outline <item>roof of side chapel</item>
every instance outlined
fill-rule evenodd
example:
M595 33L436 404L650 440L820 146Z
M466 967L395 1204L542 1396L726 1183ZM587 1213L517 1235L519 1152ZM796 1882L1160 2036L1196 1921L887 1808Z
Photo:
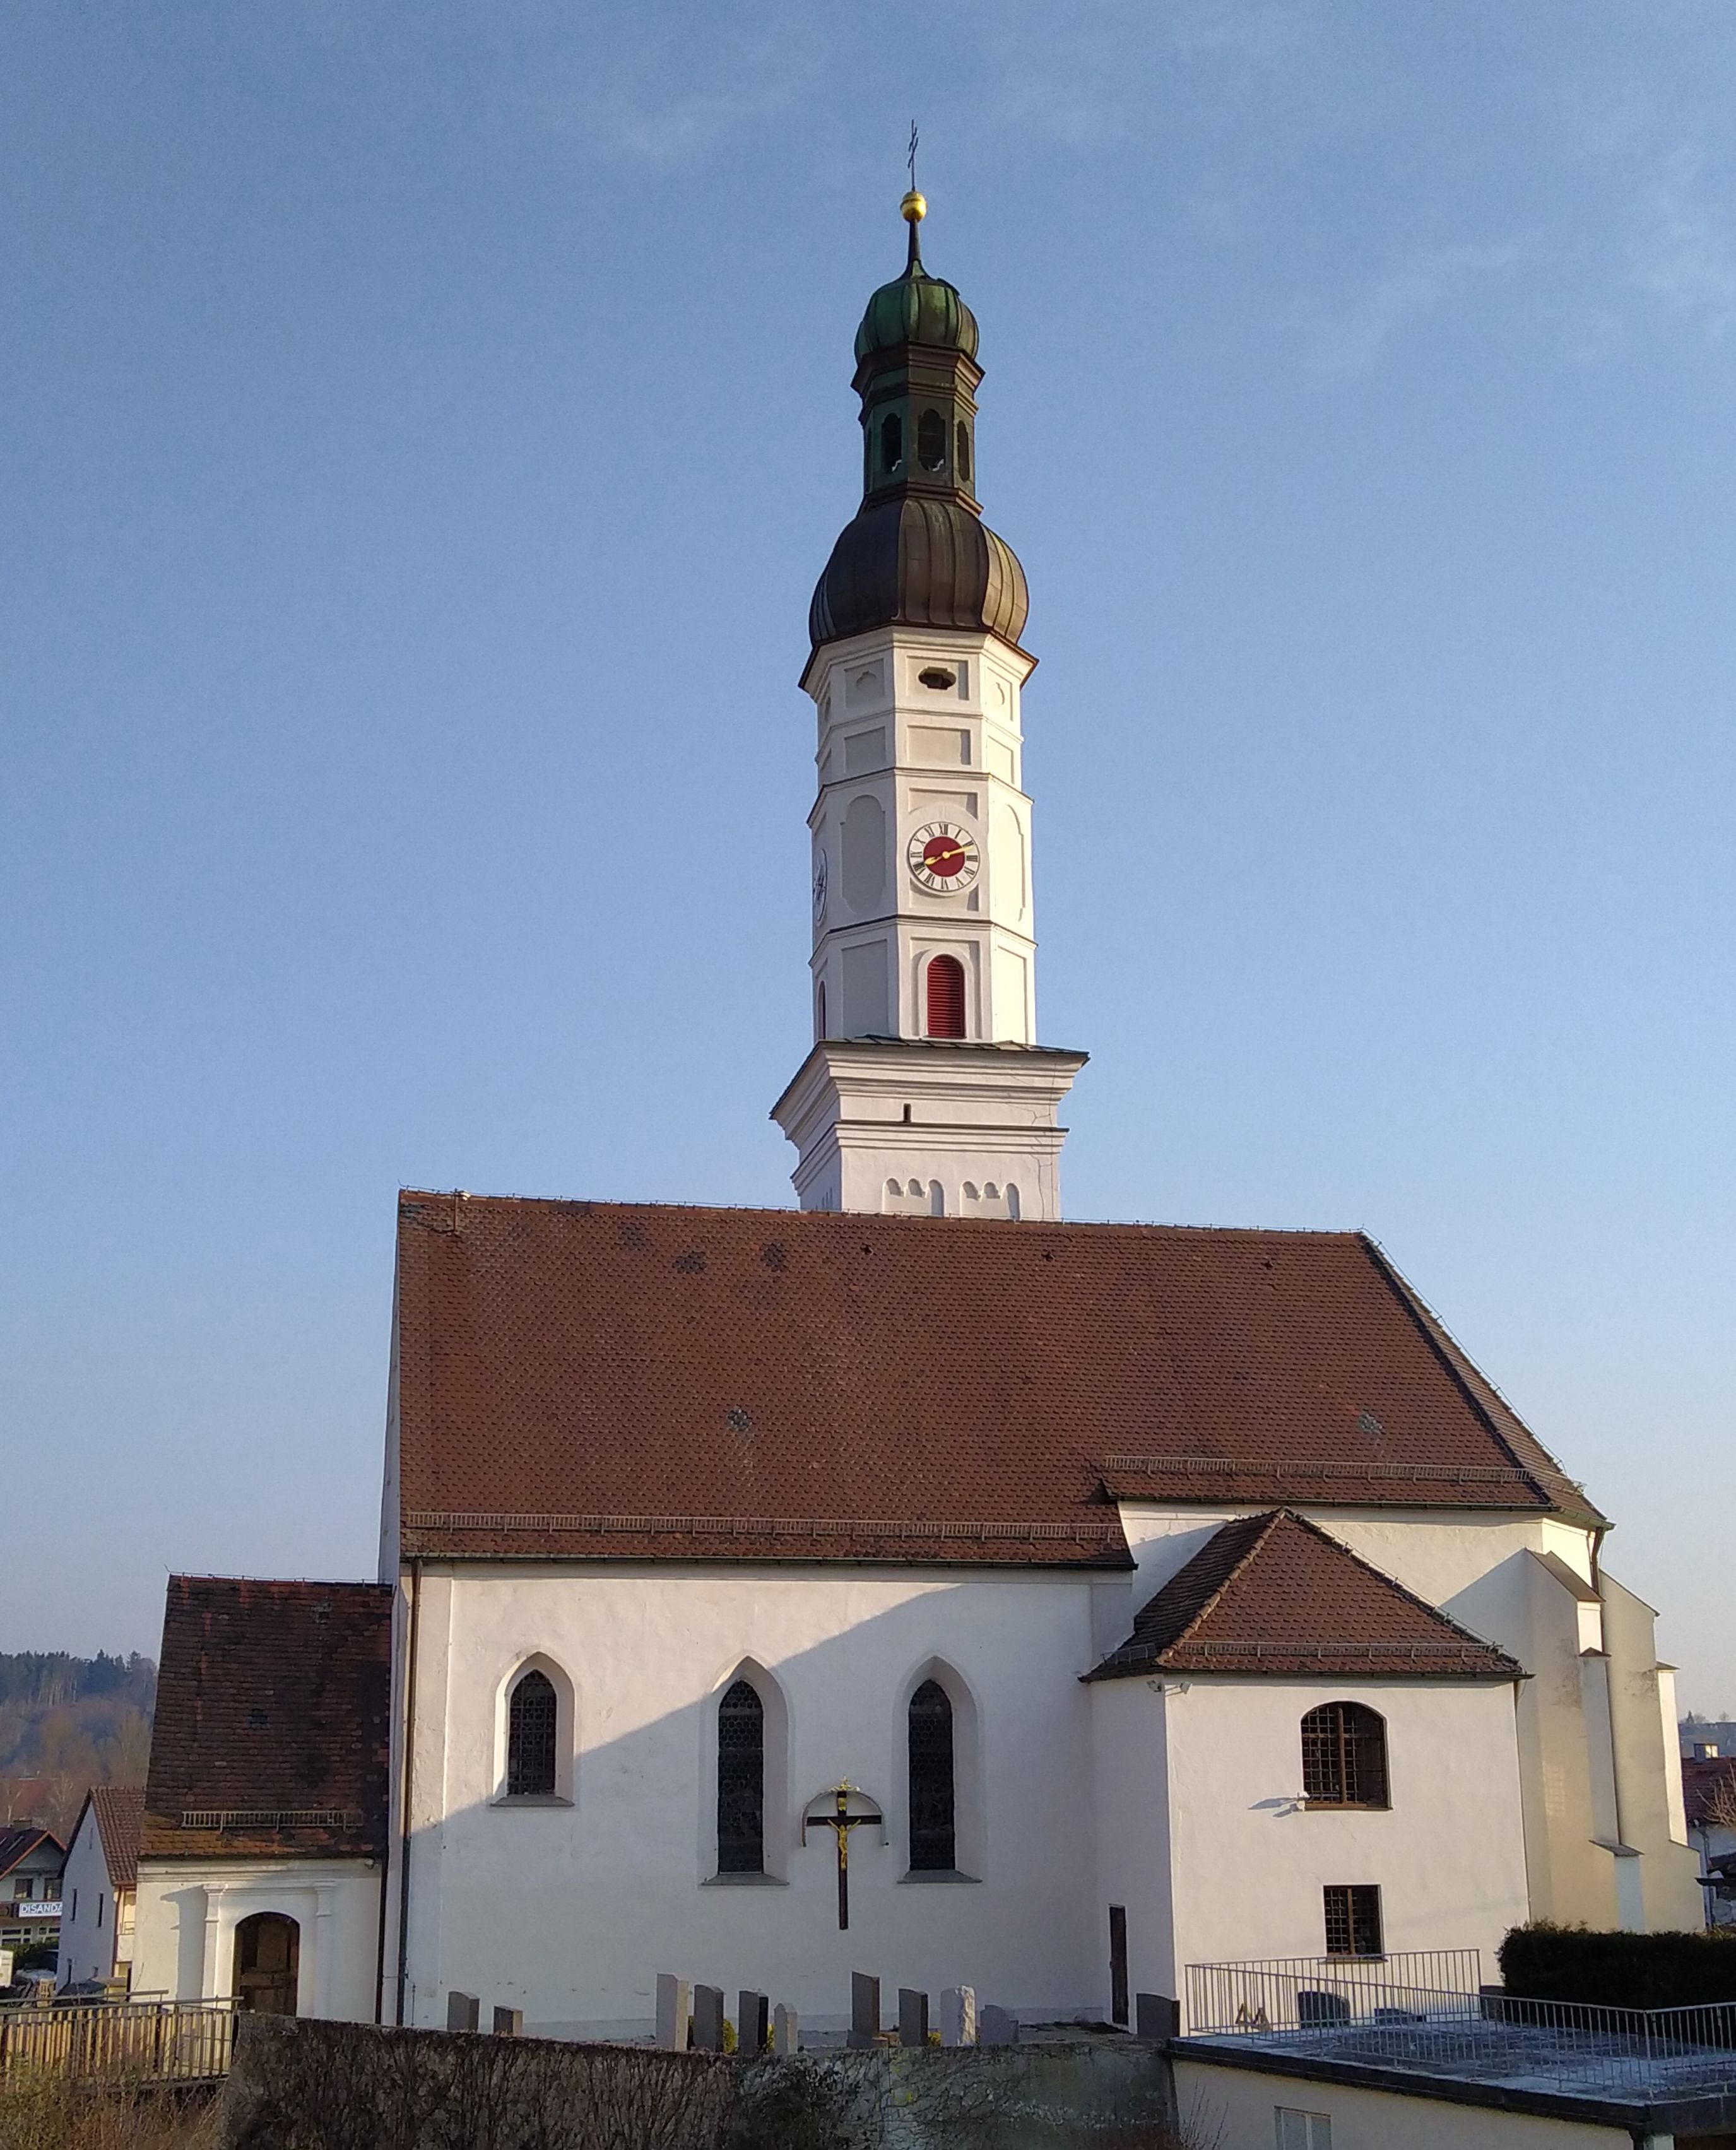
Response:
M1159 1671L1275 1676L1521 1678L1521 1665L1367 1563L1317 1526L1286 1511L1275 1511L1228 1522L1143 1607L1128 1641L1085 1677L1088 1681L1133 1676Z
M1361 1234L977 1221L522 1199L408 1191L401 1197L397 1257L401 1544L406 1557L841 1560L1128 1567L1118 1501L1401 1506L1560 1512L1596 1522L1596 1512Z
M245 1855L378 1856L386 1837L392 1588L378 1584L172 1576L169 1581L150 1762L139 1849L146 1859Z

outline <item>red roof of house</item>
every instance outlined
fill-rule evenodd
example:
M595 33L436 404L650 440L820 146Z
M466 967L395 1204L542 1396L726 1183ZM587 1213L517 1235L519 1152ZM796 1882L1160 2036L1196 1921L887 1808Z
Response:
M93 1788L87 1796L87 1804L94 1809L98 1834L111 1886L117 1890L136 1887L138 1855L145 1795L144 1786L104 1786Z
M1704 1824L1714 1819L1711 1810L1714 1802L1727 1808L1730 1818L1723 1824L1736 1830L1736 1755L1705 1759L1683 1758L1682 1766L1686 1816L1690 1823Z
M1084 1678L1089 1680L1131 1677L1157 1671L1274 1676L1521 1678L1519 1664L1375 1569L1310 1522L1286 1512L1277 1511L1228 1522L1153 1597L1138 1614L1128 1640Z
M400 1203L397 1345L401 1551L409 1557L602 1556L1128 1566L1116 1500L1299 1501L1596 1512L1361 1234L974 1221L513 1199L406 1191Z
M379 1856L385 1846L392 1590L387 1585L171 1577L168 1591L149 1769L139 1851L149 1859L255 1854Z

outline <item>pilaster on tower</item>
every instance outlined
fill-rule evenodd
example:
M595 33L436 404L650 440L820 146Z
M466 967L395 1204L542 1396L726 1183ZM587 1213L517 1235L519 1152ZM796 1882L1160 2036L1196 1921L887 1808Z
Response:
M865 462L862 507L837 540L810 608L811 654L801 681L818 711L817 794L812 811L814 1049L772 1113L800 1152L794 1181L803 1208L1051 1219L1059 1216L1059 1107L1086 1056L1037 1046L1031 801L1022 788L1022 692L1037 662L1020 644L1029 603L1022 568L1010 548L984 523L975 495L977 324L954 287L926 272L916 234L926 204L912 193L902 206L911 232L906 273L872 295L855 341Z

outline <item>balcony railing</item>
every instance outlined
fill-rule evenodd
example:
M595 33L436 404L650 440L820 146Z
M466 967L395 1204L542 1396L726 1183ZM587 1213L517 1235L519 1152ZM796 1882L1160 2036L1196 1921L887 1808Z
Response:
M230 2000L103 2003L0 2009L0 2080L22 2074L51 2072L82 2080L196 2082L219 2077L229 2070L235 2005Z
M1229 2038L1277 2052L1504 2085L1634 2097L1736 2092L1736 2001L1651 2011L1532 1999L1481 1987L1477 1951L1426 1952L1368 1961L1330 1958L1187 1967L1187 2035L1204 2039Z

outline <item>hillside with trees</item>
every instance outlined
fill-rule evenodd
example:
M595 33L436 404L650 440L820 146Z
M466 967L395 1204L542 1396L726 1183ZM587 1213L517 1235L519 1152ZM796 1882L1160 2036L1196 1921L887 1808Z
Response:
M65 1842L88 1788L107 1784L144 1784L146 1776L156 1685L154 1662L141 1655L80 1658L61 1653L0 1653L0 1823L30 1819L48 1827Z

